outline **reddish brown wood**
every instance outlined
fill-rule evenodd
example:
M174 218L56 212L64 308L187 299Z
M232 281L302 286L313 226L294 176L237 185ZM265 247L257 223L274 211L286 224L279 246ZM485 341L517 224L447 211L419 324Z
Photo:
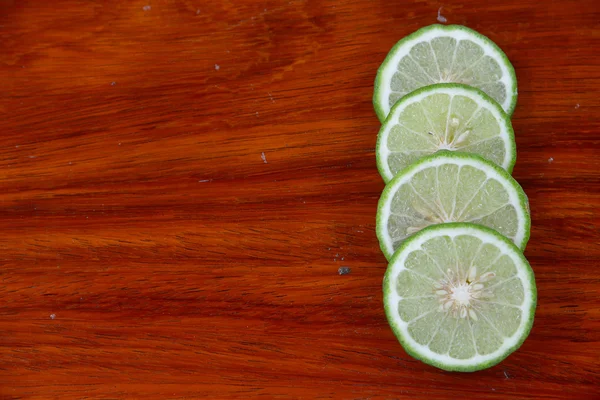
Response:
M432 1L256 1L144 0L140 1L6 0L0 2L0 191L0 397L4 399L135 398L337 398L342 399L441 398L600 398L600 108L600 10L596 1L466 1L450 5ZM376 204L383 185L375 167L374 146L379 125L370 104L377 65L397 40L420 27L434 23L440 6L449 23L466 24L495 40L513 61L519 80L519 100L513 121L518 143L518 161L514 173L530 197L533 227L526 254L536 273L540 300L533 332L520 350L495 368L472 374L445 373L407 357L388 327L382 310L381 281L386 265L374 233ZM340 266L351 267L350 275L337 275Z

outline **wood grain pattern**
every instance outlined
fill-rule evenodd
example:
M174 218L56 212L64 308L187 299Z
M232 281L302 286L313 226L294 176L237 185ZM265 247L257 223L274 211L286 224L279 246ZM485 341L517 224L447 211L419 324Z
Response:
M138 398L152 399L233 398L439 399L446 398L600 398L600 99L600 9L595 0L532 2L509 0L494 3L471 0L446 5L436 1L296 0L290 1L110 0L0 0L0 200L0 395L1 399ZM379 63L398 38L435 21L440 6L449 23L464 24L489 36L505 50L518 72L519 98L513 122L518 142L518 159L514 174L530 197L533 227L526 253L538 277L539 305L532 333L521 349L498 366L475 374L445 373L407 357L389 329L382 308L381 283L386 264L374 233L376 204L383 185L375 166L374 146L379 125L371 105L373 79ZM341 266L352 268L350 274L338 275Z

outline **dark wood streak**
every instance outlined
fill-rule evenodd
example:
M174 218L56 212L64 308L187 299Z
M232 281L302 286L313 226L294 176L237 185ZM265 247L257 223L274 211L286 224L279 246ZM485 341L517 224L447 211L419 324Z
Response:
M600 398L600 219L600 84L599 9L595 1L491 2L466 1L448 5L431 1L202 1L190 0L80 1L0 0L0 190L0 397L4 399L133 398L337 398L341 399L442 398ZM397 39L435 21L440 6L449 23L466 24L495 40L513 61L519 80L519 101L513 120L519 149L514 174L530 197L533 227L526 253L536 273L540 300L533 332L521 349L495 368L472 374L451 374L431 368L407 356L389 329L382 309L381 282L386 266L374 233L376 205L383 185L375 167L374 148L379 124L370 105L376 69ZM351 274L339 275L341 266L351 268Z

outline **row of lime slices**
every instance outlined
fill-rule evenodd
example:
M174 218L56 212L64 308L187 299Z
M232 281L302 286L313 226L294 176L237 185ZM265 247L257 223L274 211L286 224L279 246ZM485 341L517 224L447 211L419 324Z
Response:
M379 202L377 216L377 233L383 253L390 261L383 283L385 312L392 329L407 352L422 361L446 370L459 371L476 371L499 363L522 344L531 329L537 299L534 275L523 253L530 234L530 217L527 197L521 187L510 175L516 159L516 147L510 116L515 107L517 95L515 72L506 55L488 38L463 26L432 25L421 29L403 39L393 47L377 73L373 102L377 114L382 123L376 147L377 165L386 185Z

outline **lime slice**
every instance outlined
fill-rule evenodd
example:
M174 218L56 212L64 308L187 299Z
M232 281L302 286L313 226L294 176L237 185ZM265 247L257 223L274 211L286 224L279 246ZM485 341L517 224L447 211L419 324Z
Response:
M390 51L378 71L375 83L375 89L373 101L375 109L380 121L384 121L393 105L403 96L421 87L437 83L451 82L462 83L479 88L498 102L510 116L513 112L517 98L517 86L514 68L502 50L488 38L464 26L454 25L445 26L436 24L421 29L399 41Z
M479 225L464 223L451 223L431 226L414 235L403 243L390 262L383 283L384 305L387 318L395 334L407 352L414 357L426 363L445 370L466 372L480 370L497 364L518 348L529 334L533 321L537 296L534 274L526 259L515 245L497 232Z
M386 185L379 201L377 215L377 233L382 251L388 260L404 239L429 225L450 222L471 222L487 226L496 230L510 239L523 250L529 238L530 222L527 197L520 186L506 171L492 163L476 155L442 150L432 155L425 157L403 170Z
M395 104L380 130L376 149L378 169L386 183L397 173L421 157L435 152L441 149L474 153L478 154L511 172L516 159L516 148L513 131L510 119L497 103L480 90L462 84L435 84L417 90L405 96Z

